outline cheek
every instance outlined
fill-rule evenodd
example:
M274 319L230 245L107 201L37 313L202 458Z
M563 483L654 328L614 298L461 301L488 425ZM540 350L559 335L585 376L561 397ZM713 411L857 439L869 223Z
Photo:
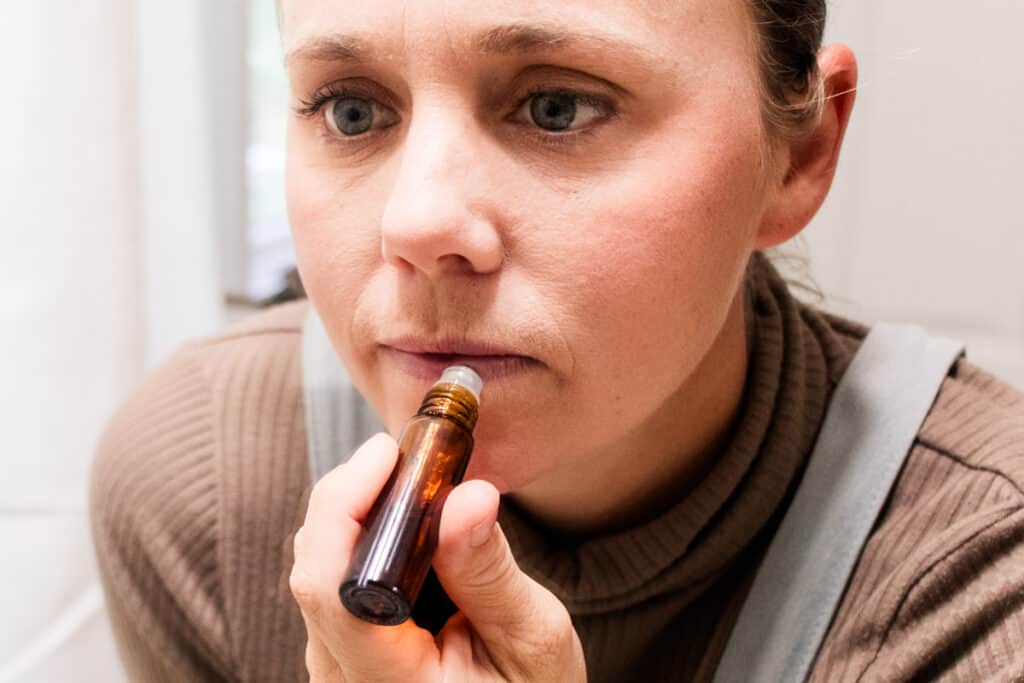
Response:
M535 430L545 440L544 449L531 444L517 444L516 459L526 480L559 463L538 455L536 460L525 459L521 453L563 453L563 459L579 458L632 432L673 400L714 344L726 320L750 252L761 203L758 187L758 147L738 144L732 136L733 148L702 143L688 158L648 156L631 169L594 183L592 191L578 188L555 195L534 192L530 204L546 220L533 222L533 238L524 235L520 256L531 279L528 287L542 294L574 354L575 364L564 392L536 418ZM489 458L501 463L501 455L490 454ZM504 432L498 442L512 438Z
M551 429L564 431L576 446L610 441L637 428L677 394L712 348L727 318L749 255L762 201L758 186L758 146L738 143L734 134L728 144L693 143L688 154L650 154L618 173L594 183L593 189L566 193L546 206L559 225L578 227L546 241L549 249L562 257L535 271L535 289L547 288L546 299L558 303L560 325L577 360L564 402L576 407L574 417ZM584 434L571 428L576 424L587 424ZM642 396L630 391L628 387L643 386ZM669 150L689 149L683 144L669 145Z
M288 214L298 264L306 290L319 311L326 315L339 315L352 308L362 286L376 267L379 256L379 243L375 231L375 223L369 218L372 206L365 193L351 192L351 179L340 174L329 165L305 163L301 149L289 150L286 178L286 191Z
M761 202L758 180L759 149L755 137L745 141L731 134L718 146L705 141L691 146L692 153L648 157L632 171L617 174L616 179L581 197L560 222L583 226L563 247L577 266L573 273L559 277L565 295L577 297L579 320L599 321L609 333L638 344L648 338L655 347L668 335L710 335L718 330L702 330L722 321L753 244ZM689 149L685 144L668 144L669 150Z
M386 400L381 385L375 380L372 358L367 345L377 312L385 310L394 299L394 293L381 278L380 212L386 200L387 183L382 180L338 170L338 162L307 160L320 158L321 150L304 150L290 142L286 178L288 213L298 265L307 295L323 321L334 346L343 360L354 383L374 406L394 435L418 404L410 402L422 397L411 397L404 403Z

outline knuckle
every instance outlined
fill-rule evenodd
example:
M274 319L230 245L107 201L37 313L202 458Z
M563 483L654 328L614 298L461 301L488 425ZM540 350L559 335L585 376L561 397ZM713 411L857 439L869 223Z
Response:
M510 552L502 549L492 553L469 571L464 580L467 587L478 591L494 590L508 586L517 578L519 568Z
M525 597L522 593L518 566L510 556L495 555L471 570L462 578L463 587L475 596L475 600L482 606L494 610L504 610L508 607L517 605ZM510 614L515 615L520 611L513 608Z
M315 683L322 680L320 669L320 661L315 649L310 641L307 641L305 652L305 664L307 671L310 675L310 683Z
M305 650L305 665L310 677L310 683L345 683L345 678L337 662L332 657L326 657L313 645L312 641L308 640Z
M313 486L310 492L309 498L307 506L307 510L314 509L314 504L318 501L325 498L326 494L325 491L328 487L330 482L330 475L328 475L320 478Z
M576 636L570 615L562 603L541 610L535 615L532 628L525 632L526 642L522 643L523 653L534 665L538 662L562 662L572 650Z
M559 603L547 612L548 615L546 621L546 626L550 634L559 639L567 641L571 640L574 629L571 616L563 604Z
M352 462L348 461L338 465L315 482L310 490L307 506L307 512L325 507L330 507L332 502L338 500L339 487L343 488L345 482L349 477Z
M304 527L300 526L294 535L292 545L292 557L295 559L302 557L304 548Z
M295 600L298 604L301 610L309 616L314 617L319 613L320 607L320 598L318 588L313 581L309 578L307 574L296 567L294 568L289 577L289 588Z

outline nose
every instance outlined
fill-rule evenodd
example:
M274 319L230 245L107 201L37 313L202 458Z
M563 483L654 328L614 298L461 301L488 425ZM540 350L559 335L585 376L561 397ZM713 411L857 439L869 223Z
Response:
M492 273L499 268L503 259L503 244L482 181L484 165L481 140L474 136L471 124L462 122L452 115L452 105L440 105L436 111L421 112L420 118L413 120L404 140L399 168L381 218L381 253L385 262L417 269L433 279L450 272Z

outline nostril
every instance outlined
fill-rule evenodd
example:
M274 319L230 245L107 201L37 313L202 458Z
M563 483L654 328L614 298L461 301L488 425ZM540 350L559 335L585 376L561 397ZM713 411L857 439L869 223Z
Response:
M438 264L440 268L446 268L450 270L474 270L473 265L468 258L460 254L456 254L452 253L441 256L438 260Z

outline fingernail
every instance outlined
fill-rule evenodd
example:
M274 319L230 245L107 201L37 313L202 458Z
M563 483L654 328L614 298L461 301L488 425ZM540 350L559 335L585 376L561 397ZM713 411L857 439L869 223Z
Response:
M470 538L470 545L475 548L481 546L487 542L493 534L496 522L492 521L479 523L471 529Z

